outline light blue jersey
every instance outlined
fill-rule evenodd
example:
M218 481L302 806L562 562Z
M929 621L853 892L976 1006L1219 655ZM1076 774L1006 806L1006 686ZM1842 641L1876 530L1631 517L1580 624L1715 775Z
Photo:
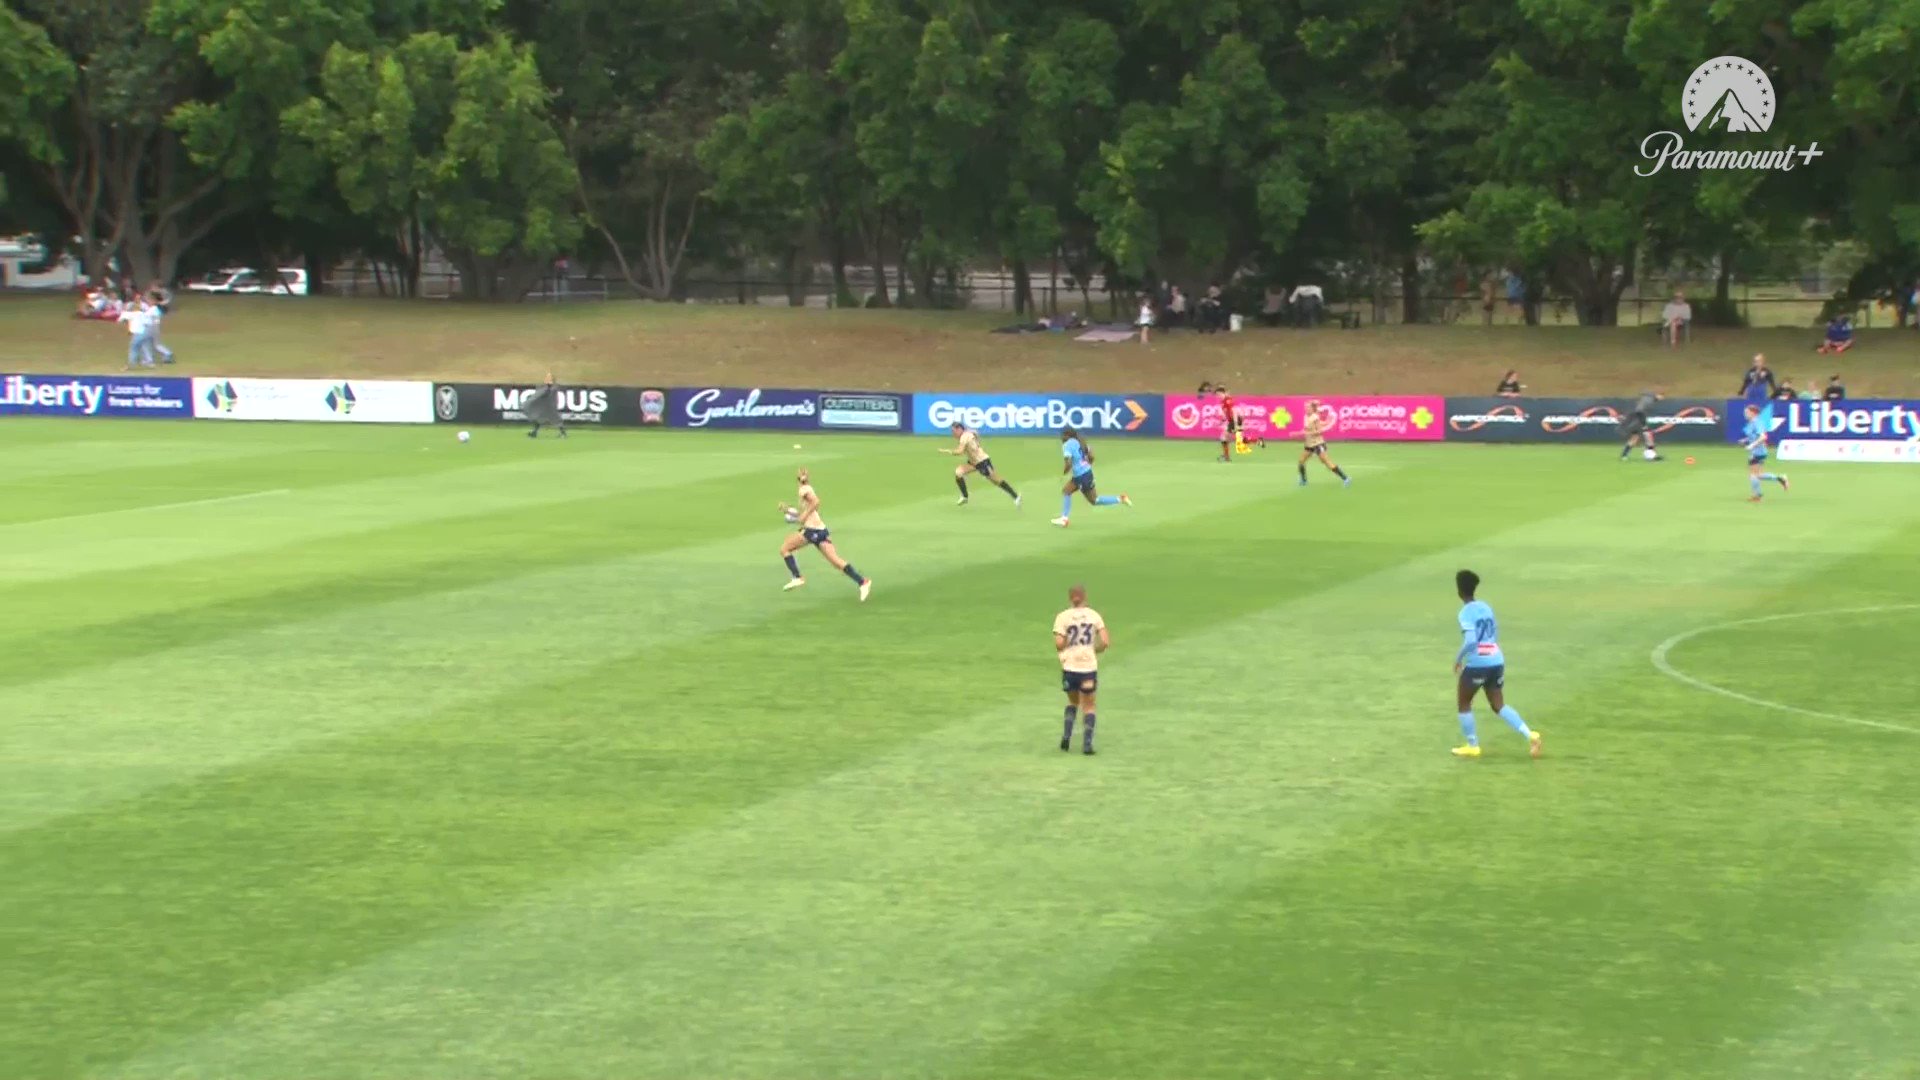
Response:
M1071 465L1071 474L1076 477L1085 475L1093 470L1091 464L1087 459L1085 449L1078 438L1069 438L1063 442L1063 456Z
M1459 621L1463 640L1455 661L1469 669L1504 666L1504 657L1499 644L1497 624L1493 611L1488 604L1475 600L1466 603L1460 610Z
M1764 461L1767 456L1767 431L1761 417L1747 420L1742 438L1752 461Z

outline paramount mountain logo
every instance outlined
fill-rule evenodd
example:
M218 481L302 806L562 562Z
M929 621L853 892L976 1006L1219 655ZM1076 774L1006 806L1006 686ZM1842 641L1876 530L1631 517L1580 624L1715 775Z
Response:
M1688 78L1682 98L1682 115L1690 131L1754 134L1768 132L1775 116L1776 96L1770 78L1757 64L1738 56L1720 56L1700 64ZM1650 163L1634 167L1637 175L1650 177L1663 169L1733 169L1790 171L1823 155L1816 141L1803 150L1792 144L1783 149L1686 151L1683 138L1677 131L1658 131L1646 137L1640 147L1641 156Z
M1683 114L1690 130L1700 130L1703 124L1710 130L1743 133L1757 133L1769 130L1774 115L1775 99L1770 78L1756 65L1740 57L1722 56L1701 64L1688 80L1683 101Z

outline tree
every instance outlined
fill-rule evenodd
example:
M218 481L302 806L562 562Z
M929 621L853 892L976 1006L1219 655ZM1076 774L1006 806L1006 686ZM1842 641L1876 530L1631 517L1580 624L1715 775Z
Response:
M573 207L579 180L547 109L548 95L529 49L497 34L467 49L446 33L414 33L396 46L362 50L336 46L329 51L320 79L321 92L285 112L286 129L331 166L334 181L353 212L417 222L460 270L463 296L472 299L518 299L547 271L552 258L577 240L581 226Z

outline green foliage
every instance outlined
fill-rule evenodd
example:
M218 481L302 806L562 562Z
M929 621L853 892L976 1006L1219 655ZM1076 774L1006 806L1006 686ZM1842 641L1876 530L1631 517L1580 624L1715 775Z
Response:
M1799 250L1810 228L1864 245L1871 264L1920 272L1920 0L1722 0L1704 7L1653 0L1465 0L1461 3L1174 0L650 0L638 7L591 0L19 0L0 12L0 141L13 153L0 175L40 173L78 231L164 271L181 252L243 218L254 235L335 237L367 251L392 249L419 228L488 278L575 248L614 258L642 290L674 296L688 262L742 266L767 257L796 275L816 260L887 267L924 294L942 270L992 258L1026 271L1051 259L1075 276L1274 279L1365 266L1404 278L1513 269L1602 322L1637 273L1748 273L1769 250ZM1679 127L1677 92L1696 63L1724 52L1749 57L1771 73L1779 103L1768 146L1819 142L1825 158L1795 172L1634 172L1646 134ZM1688 148L1739 147L1745 136L1686 131Z
M547 261L578 238L581 226L572 206L577 176L547 109L548 92L529 49L498 34L467 48L449 34L424 31L392 45L360 50L337 44L327 52L318 94L288 108L282 117L287 130L331 167L335 184L355 214L417 219L477 281L466 282L470 295L492 296L495 259L504 270Z

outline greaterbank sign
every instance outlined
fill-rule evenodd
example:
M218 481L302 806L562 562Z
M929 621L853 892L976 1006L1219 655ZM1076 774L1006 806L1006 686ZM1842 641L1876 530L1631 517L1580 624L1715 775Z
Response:
M1920 441L1920 400L1861 400L1840 401L1806 400L1759 402L1763 416L1771 414L1770 435L1776 443L1785 440L1849 440ZM1730 441L1740 441L1744 433L1746 401L1728 401L1727 406L1727 433Z
M957 422L984 435L1026 435L1057 434L1063 427L1072 427L1090 435L1160 436L1165 403L1161 395L1027 394L965 394L915 393L913 433L920 435L950 435L951 425Z

